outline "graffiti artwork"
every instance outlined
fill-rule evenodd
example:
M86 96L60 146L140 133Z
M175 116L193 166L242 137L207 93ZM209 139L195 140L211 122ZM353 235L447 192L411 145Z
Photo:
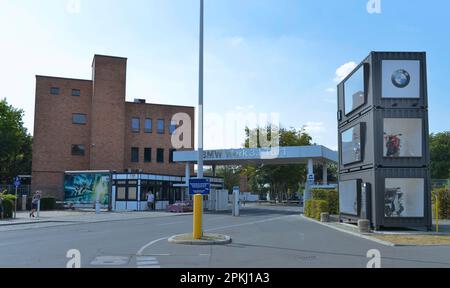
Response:
M76 204L94 204L97 199L97 194L102 205L108 205L109 201L110 174L104 173L80 173L78 174L66 174L64 183L65 191L65 201L70 202Z

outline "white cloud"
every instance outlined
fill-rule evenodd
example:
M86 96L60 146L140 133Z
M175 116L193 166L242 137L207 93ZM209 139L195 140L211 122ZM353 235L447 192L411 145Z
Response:
M315 135L324 133L326 130L325 123L321 122L307 122L307 124L305 126L305 130L310 134L315 134Z
M336 76L334 80L336 82L340 82L346 78L356 67L358 65L354 62L353 61L346 63L339 67L336 71Z
M226 40L229 44L229 45L233 47L237 47L241 45L244 41L244 38L239 36L235 36L233 37L227 38Z

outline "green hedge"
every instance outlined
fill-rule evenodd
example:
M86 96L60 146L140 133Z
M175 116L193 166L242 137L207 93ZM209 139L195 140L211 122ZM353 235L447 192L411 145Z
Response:
M10 200L3 200L3 218L8 219L13 217L13 213L14 209L13 210L14 204L14 202Z
M14 207L14 200L17 198L13 195L5 194L1 194L0 192L0 197L4 200L2 201L3 207L3 217L6 219L12 218L13 217Z
M325 213L328 212L328 202L323 200L307 200L305 204L305 211L304 213L306 217L313 218L319 221L321 217L321 213Z
M433 195L432 199L433 203L433 215L435 219L436 217L436 207L435 209L436 195L439 202L439 218L442 219L450 219L450 190L447 190L443 188L441 189L437 189L433 190L432 195Z
M327 203L327 212L331 215L337 215L340 213L339 204L339 194L337 190L315 189L313 190L312 191L312 198L313 200L317 200L326 201Z

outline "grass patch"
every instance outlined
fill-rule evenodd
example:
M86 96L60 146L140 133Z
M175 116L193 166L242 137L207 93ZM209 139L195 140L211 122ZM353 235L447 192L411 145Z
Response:
M375 235L371 237L381 240L386 241L393 243L397 245L416 245L420 246L441 245L450 245L450 236L442 235Z

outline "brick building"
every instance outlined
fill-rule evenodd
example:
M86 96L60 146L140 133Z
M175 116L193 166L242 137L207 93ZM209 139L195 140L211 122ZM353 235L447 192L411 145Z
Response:
M64 171L84 171L105 170L121 172L134 172L178 176L185 176L185 165L173 163L172 158L173 149L171 144L172 132L176 128L171 121L174 114L185 113L190 116L192 130L194 126L195 112L193 107L148 104L139 99L133 103L126 102L126 78L127 58L95 55L92 66L92 80L82 80L43 76L36 76L36 97L32 173L32 191L42 190L44 195L53 196L62 201L64 195ZM194 130L191 132L191 147L194 147ZM195 171L192 166L190 171Z

